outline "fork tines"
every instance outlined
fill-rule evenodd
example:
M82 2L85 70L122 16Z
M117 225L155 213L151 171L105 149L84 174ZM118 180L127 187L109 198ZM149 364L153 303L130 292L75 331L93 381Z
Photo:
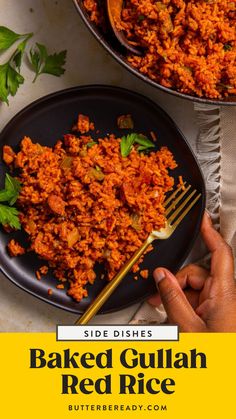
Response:
M201 194L197 194L197 189L192 189L191 185L186 185L186 181L185 183L176 189L167 199L164 203L166 209L165 214L166 215L168 224L175 228L182 220L187 214L190 210L200 198Z

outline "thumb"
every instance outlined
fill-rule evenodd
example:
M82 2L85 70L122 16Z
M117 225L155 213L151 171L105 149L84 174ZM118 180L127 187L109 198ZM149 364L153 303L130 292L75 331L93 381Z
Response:
M204 323L201 319L195 312L189 303L176 278L171 272L164 268L159 268L154 271L154 278L159 291L160 296L168 316L169 322L173 324L177 324L182 332L199 332L204 330Z

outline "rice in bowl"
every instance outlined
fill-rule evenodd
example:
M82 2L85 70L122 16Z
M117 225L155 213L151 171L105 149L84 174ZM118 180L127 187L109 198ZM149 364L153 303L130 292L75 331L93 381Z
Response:
M117 22L117 28L124 31L125 35L129 42L143 51L142 56L128 54L127 59L130 64L146 76L165 87L193 96L214 99L219 99L236 95L236 2L227 0L164 0L160 1L148 0L125 0L123 8L121 22ZM82 0L91 20L103 30L107 31L107 24L104 0Z

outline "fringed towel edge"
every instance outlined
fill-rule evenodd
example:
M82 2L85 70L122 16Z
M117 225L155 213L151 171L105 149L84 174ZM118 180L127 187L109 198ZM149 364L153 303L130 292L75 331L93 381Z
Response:
M206 185L207 203L206 205L215 226L218 230L220 227L220 182L221 174L220 176L221 162L221 138L222 134L220 126L220 107L211 105L204 105L195 103L194 108L196 112L199 129L199 134L197 140L197 158L203 173Z

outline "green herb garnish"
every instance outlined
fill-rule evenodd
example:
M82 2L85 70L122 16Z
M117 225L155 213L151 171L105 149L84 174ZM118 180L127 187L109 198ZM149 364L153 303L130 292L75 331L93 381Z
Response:
M147 138L147 137L140 135L138 135L135 140L135 144L136 143L141 145L136 149L139 151L145 150L150 148L154 148L155 146L152 141Z
M139 146L137 149L138 151L142 151L155 147L155 146L152 141L151 141L146 137L140 134L134 133L122 137L121 139L120 148L122 157L127 157L130 153L133 145L135 144L139 144Z
M138 18L138 22L140 22L144 20L145 18L145 16L143 15L139 15Z
M20 189L20 183L17 179L12 177L8 174L6 174L5 181L5 188L2 190L0 190L0 202L5 202L9 204L9 205L4 204L0 204L0 223L3 225L8 225L13 228L17 229L21 229L20 222L18 216L19 212L16 208L12 207L16 201L19 195Z
M17 47L17 48L13 56L13 61L15 64L15 65L19 72L20 71L23 55L25 51L26 45L28 41L33 35L34 34L29 34Z
M89 142L86 144L87 148L90 148L97 144L98 143L94 141L90 141L92 142Z
M230 51L232 48L233 47L229 44L224 44L223 50L224 49L226 51Z
M0 51L2 51L6 50L12 46L16 41L22 38L26 38L28 39L34 34L18 34L6 27L2 26L0 26Z
M0 202L7 202L12 206L16 201L18 197L20 191L21 185L19 181L17 179L12 177L8 174L6 174L5 181L5 188L2 190L0 190Z
M36 42L36 47L30 50L30 54L29 59L35 73L35 77L33 82L37 79L39 75L45 73L57 76L58 77L63 74L64 74L65 70L63 67L66 61L66 57L67 51L65 50L55 54L49 55L45 46Z
M17 41L21 40L16 49L13 53L8 61L0 65L0 101L8 103L8 95L14 96L16 93L20 85L24 83L24 78L20 72L23 56L25 52L27 42L33 35L33 33L25 34L19 34L4 26L0 26L0 52L8 49ZM35 81L40 74L45 73L58 76L62 75L65 71L64 66L66 58L66 51L62 51L51 55L49 55L45 46L37 43L35 49L31 49L29 59L36 74L34 80Z
M0 223L3 225L8 225L12 228L19 230L21 227L21 226L18 215L19 213L17 209L13 207L1 204L0 205Z
M21 35L16 33L5 27L0 27L0 51L5 50L12 46L15 42L21 38L25 38L18 46L8 61L0 66L0 100L8 104L8 95L14 96L19 88L20 84L23 84L24 80L23 76L19 73L20 69L23 55L27 42L33 34L25 34Z

